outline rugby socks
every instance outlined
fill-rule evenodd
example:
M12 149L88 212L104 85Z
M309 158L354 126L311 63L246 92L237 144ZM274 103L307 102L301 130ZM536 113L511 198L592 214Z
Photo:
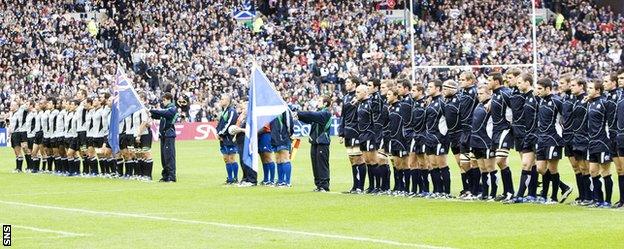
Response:
M283 180L286 184L290 185L291 183L292 165L290 161L286 162L285 162L283 166ZM235 163L236 168L235 173L235 178L237 178L238 172L238 164Z
M503 183L504 193L502 193L506 195L508 193L514 194L514 190L513 183L512 173L509 167L507 167L501 170L501 176Z
M583 174L582 176L583 188L585 199L586 200L593 200L593 195L592 182L590 174Z
M535 197L537 197L538 174L536 165L533 165L531 168L530 174L531 178L529 182L528 191L528 196Z
M411 188L411 184L413 184L411 181L411 169L404 169L403 176L404 190L402 191L409 192L410 192Z
M429 179L428 179L430 172L431 171L427 169L423 169L422 171L421 169L421 176L422 182L421 180L422 185L421 192L425 192L429 193L430 192L429 183Z
M395 185L396 191L404 191L405 188L404 183L404 175L405 171L402 169L397 169L396 174L395 181Z
M144 173L149 179L153 179L152 178L153 160L150 158L145 160L145 165L146 165Z
M358 180L358 184L357 188L361 190L363 190L364 189L365 181L367 170L366 164L360 164L357 168Z
M145 161L141 158L137 158L139 159L135 159L134 170L135 171L134 174L140 176L145 176L145 167L146 169Z
M482 195L481 199L487 199L489 191L490 182L489 173L487 172L482 172L481 175L482 188Z
M98 164L100 161L95 158L91 158L89 159L90 163L90 170L91 174L95 174L95 175L99 174L98 168Z
M613 190L613 181L611 175L606 175L608 176L603 176L604 183L605 189L605 201L609 203L611 203Z
M132 160L128 160L125 162L125 166L126 170L124 175L127 176L137 175L136 174L136 169L137 169L135 161L131 159Z
M383 177L383 170L382 166L378 165L376 165L373 169L374 174L375 186L376 189L380 189Z
M101 174L104 174L105 173L105 169L106 165L105 159L100 158L99 157L97 161L99 165L99 167Z
M352 178L353 184L351 190L353 190L357 189L359 185L358 170L359 165L353 165L351 166L352 172Z
M525 192L529 187L531 179L530 172L531 171L523 170L521 172L521 176L519 184L518 192L516 193L516 197L524 197L525 193Z
M269 167L268 163L263 163L263 183L267 183L268 181L269 175L268 170L269 172Z
M33 160L32 162L33 164L32 169L34 173L35 171L35 173L39 171L40 161L40 157L37 156L32 159Z
M277 183L282 183L284 182L283 178L284 176L283 172L284 174L283 166L284 168L284 163L278 163L276 164L277 170Z
M411 171L412 183L412 193L418 194L419 189L422 190L422 185L421 170L419 169L413 169L409 171Z
M618 182L619 190L620 202L624 202L624 175L618 175Z
M27 155L24 155L26 162L26 169L28 170L32 170L32 159L30 154L25 154Z
M42 164L41 170L44 171L46 170L47 165L48 161L48 157L46 156L45 156L41 158Z
M442 191L447 194L450 194L451 180L449 167L447 166L445 166L439 170L441 170L441 181Z
M560 177L559 173L553 173L555 174L551 174L552 192L551 196L551 200L556 201L558 201L558 191L560 183Z
M399 181L399 172L398 172L399 170L395 167L393 167L393 172L394 180L395 184L394 185L393 191L398 191L398 184L397 184Z
M384 191L388 191L390 188L390 168L388 164L385 164L381 166L381 171L383 179L382 178L382 183L381 190Z
M369 164L371 165L367 165L367 170L369 183L368 188L367 190L369 191L374 189L375 187L374 182L375 184L375 175L374 170L377 165L375 164Z
M440 193L442 192L441 173L440 168L435 168L431 170L431 175L433 186L433 192L436 193Z
M124 169L123 171L124 165L124 161L122 158L118 158L114 161L116 161L116 168L115 173L120 177L122 177L124 174ZM126 162L126 166L129 163L133 163L133 165L134 165L135 160L129 160L129 162Z
M542 187L542 191L540 195L545 199L547 196L550 185L551 179L551 173L548 169L543 176ZM555 191L557 191L557 189L552 190Z
M16 159L16 170L18 171L22 171L23 160L24 160L22 156L17 156Z
M582 180L582 174L580 173L576 173L575 175L576 185L577 183L577 188L579 191L579 198L580 200L584 200L584 196Z
M468 180L468 176L467 172L462 172L461 175L462 187L462 191L464 192L468 191L469 187L468 187L469 185Z
M68 158L66 157L61 157L61 162L62 166L61 169L62 173L66 173L69 172L69 167Z
M269 163L268 163L269 181L269 182L274 183L275 181L275 170L276 166L275 162L271 162Z
M498 187L497 176L498 170L496 170L489 173L490 175L490 182L491 191L490 196L494 198L495 198L497 193Z
M233 181L233 174L232 167L231 163L226 163L225 166L226 166L227 178L227 182L230 183Z
M590 189L592 189L593 197L594 201L599 202L603 202L604 200L603 198L602 183L600 180L601 177L598 175L599 176L591 177L591 185Z

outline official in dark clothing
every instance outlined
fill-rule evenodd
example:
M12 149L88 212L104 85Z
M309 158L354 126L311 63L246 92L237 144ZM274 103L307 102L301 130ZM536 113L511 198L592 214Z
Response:
M176 182L176 175L175 140L176 134L174 125L178 116L177 109L173 101L173 96L169 93L165 93L163 96L163 101L164 109L158 109L150 110L150 113L153 119L160 119L159 134L161 142L161 163L163 167L161 182Z
M310 136L311 150L311 157L314 179L316 187L315 192L329 192L330 179L329 158L329 151L330 139L329 130L331 126L331 114L327 108L331 106L331 99L328 97L323 97L319 102L319 111L313 112L297 112L295 116L300 121L311 125Z

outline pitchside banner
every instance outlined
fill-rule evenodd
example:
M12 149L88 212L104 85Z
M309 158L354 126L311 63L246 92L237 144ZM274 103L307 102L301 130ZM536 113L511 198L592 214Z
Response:
M190 123L180 123L175 125L177 135L176 140L214 140L218 139L216 128L218 122L192 122ZM298 137L305 137L309 135L311 126L308 124L304 124L296 120L294 130L294 135ZM332 120L332 124L330 130L330 135L335 137L338 133L338 129L340 122L340 118L333 117ZM154 122L151 127L154 141L158 141L158 127L159 123ZM0 144L1 142L1 136L0 138Z

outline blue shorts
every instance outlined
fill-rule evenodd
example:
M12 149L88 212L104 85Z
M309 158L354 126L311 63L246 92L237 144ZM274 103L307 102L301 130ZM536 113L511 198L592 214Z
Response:
M277 145L273 145L272 147L272 151L275 152L283 151L285 150L290 152L291 150L291 144L289 141L288 143Z
M273 147L271 144L271 134L269 133L265 133L263 134L259 134L258 137L258 153L269 153L273 152Z
M220 148L220 152L224 155L229 155L236 154L238 153L238 149L237 146L234 145L228 146L221 145Z

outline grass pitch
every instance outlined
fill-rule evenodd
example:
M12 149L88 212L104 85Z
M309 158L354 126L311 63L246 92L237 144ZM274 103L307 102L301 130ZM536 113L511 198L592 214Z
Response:
M14 158L11 148L0 148L0 224L12 224L12 247L19 248L401 248L405 247L434 248L624 248L624 211L618 210L590 209L565 205L543 205L529 204L507 205L493 203L416 199L382 196L358 196L337 194L351 187L351 175L344 147L336 142L332 145L330 159L332 193L314 193L308 143L304 142L293 164L293 188L250 187L244 188L224 186L225 170L216 141L177 142L177 162L178 182L169 184L153 182L149 183L116 179L88 178L73 178L36 174L13 174ZM566 160L562 160L561 166L562 179L574 187L572 170ZM457 195L460 186L458 169L454 162L450 162L453 179L453 193ZM516 186L519 172L519 157L514 152L510 160ZM158 144L154 145L155 159L154 174L157 180L160 172ZM616 183L613 200L618 200Z

